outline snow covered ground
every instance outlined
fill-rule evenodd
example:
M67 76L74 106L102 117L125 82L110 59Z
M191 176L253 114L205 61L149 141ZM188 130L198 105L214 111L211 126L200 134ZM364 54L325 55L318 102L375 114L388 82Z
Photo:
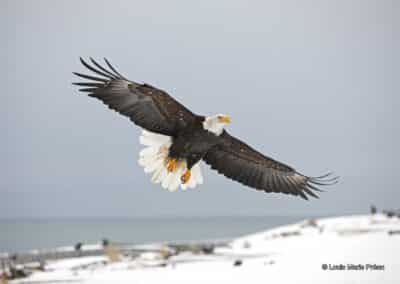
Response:
M122 261L112 262L105 256L85 257L61 260L47 264L44 272L35 272L28 278L11 281L11 283L172 283L336 283L400 283L400 219L396 217L389 218L385 215L377 214L366 216L354 216L309 220L238 238L229 243L228 247L218 247L208 254L197 251L185 251L170 255L170 251L147 252L136 258L124 257Z

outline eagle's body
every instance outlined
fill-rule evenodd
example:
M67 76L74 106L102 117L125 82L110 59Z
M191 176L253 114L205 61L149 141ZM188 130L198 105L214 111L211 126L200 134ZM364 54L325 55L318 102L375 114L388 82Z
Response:
M315 185L325 185L335 183L337 178L326 180L327 175L315 178L302 175L289 166L265 156L244 143L228 134L224 127L231 121L227 115L204 116L196 115L182 105L165 92L147 84L141 84L128 80L114 69L106 59L109 70L105 68L91 58L92 66L81 59L83 65L101 77L90 76L78 73L73 73L91 81L73 84L85 87L80 90L101 100L112 109L128 117L136 124L144 129L139 141L147 147L140 153L139 164L144 167L145 172L153 173L152 181L172 191L180 186L184 189L203 183L203 179L199 163L202 160L227 177L254 188L268 192L279 192L300 196L306 200L308 195L317 197L313 190L320 191Z
M217 145L219 140L218 136L212 132L204 128L203 122L205 121L206 117L196 116L194 120L183 128L176 131L173 135L169 136L159 134L146 131L143 131L140 140L147 148L141 152L139 164L143 166L146 172L154 172L152 182L159 183L164 187L172 191L176 190L179 185L184 189L188 187L194 188L197 184L202 184L203 180L199 164L199 161L208 153L210 149ZM191 171L190 176L190 180L186 183L181 182L184 174L187 170ZM176 161L173 169L168 169L171 161Z
M177 132L177 134L172 137L172 144L169 153L170 158L182 159L186 159L188 164L189 168L196 163L201 160L208 150L214 146L218 143L218 137L211 132L204 129L203 125L204 117L197 116L193 123L189 125L184 129Z

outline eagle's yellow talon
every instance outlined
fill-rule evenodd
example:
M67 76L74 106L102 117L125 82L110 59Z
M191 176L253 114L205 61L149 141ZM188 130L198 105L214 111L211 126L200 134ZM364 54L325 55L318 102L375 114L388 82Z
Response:
M167 161L167 168L168 172L173 172L176 168L177 164L177 160L175 159L171 159Z
M182 184L186 184L190 179L191 175L191 171L190 170L186 170L184 174L181 176L181 180Z

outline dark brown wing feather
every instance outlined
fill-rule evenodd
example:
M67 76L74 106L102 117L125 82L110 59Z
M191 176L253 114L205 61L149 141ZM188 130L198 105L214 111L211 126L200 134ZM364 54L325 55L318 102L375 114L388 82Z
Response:
M139 84L129 80L124 77L105 59L108 69L99 64L91 58L92 66L81 58L81 63L87 68L95 74L95 76L78 73L74 74L89 81L84 82L72 83L82 87L80 91L88 93L88 95L99 99L110 108L128 117L136 124L150 131L170 136L174 136L176 132L190 124L195 119L195 115L165 92L161 90L146 84Z
M318 198L314 191L321 191L316 185L327 185L336 183L337 177L328 179L329 174L319 177L307 177L297 172L292 168L271 158L265 156L241 141L233 137L225 131L220 137L222 141L207 153L203 159L208 164L214 169L227 177L250 187L267 192L277 192L299 196L306 200L310 196Z

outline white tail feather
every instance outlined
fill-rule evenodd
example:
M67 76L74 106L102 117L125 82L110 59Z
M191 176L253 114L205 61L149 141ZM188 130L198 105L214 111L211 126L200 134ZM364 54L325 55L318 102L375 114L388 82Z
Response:
M169 149L172 143L171 137L159 134L153 133L144 129L140 138L140 143L147 147L140 151L138 164L145 168L144 169L145 173L153 173L151 180L154 183L158 184L160 183L162 187L172 192L177 190L180 185L183 191L189 188L193 188L203 183L203 179L199 163L194 165L191 170L191 176L189 180L186 184L181 184L181 177L187 168L186 161L178 161L175 170L172 172L168 172L166 165L166 161L168 157Z

